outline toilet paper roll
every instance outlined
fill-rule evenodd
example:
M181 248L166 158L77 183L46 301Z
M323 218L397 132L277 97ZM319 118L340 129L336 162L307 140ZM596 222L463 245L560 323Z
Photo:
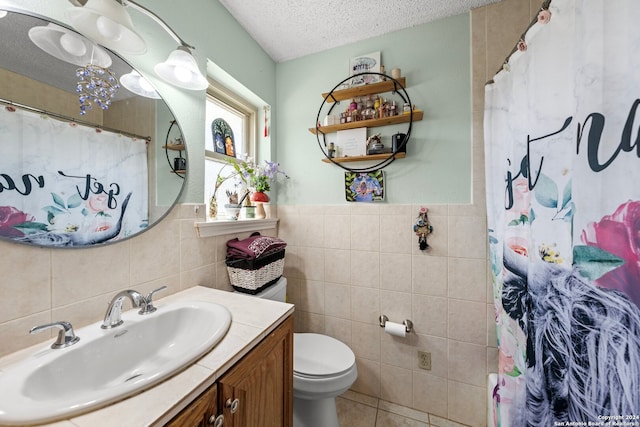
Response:
M406 335L406 328L404 324L394 323L395 322L386 321L385 324L385 333L387 333L394 336L405 337Z

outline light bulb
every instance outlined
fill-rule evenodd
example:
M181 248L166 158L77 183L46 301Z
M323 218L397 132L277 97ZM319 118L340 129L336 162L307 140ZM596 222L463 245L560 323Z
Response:
M107 39L114 41L119 41L122 37L122 33L121 26L117 23L110 19L104 16L100 16L96 21L96 26L100 34Z
M185 83L190 81L191 79L191 71L185 67L181 66L175 66L173 71L174 75L178 81Z
M72 55L79 57L85 55L87 50L86 46L81 39L73 35L68 33L64 33L60 39L60 44L65 51Z
M155 90L153 87L144 77L140 76L139 80L138 81L139 86L146 92L154 92Z

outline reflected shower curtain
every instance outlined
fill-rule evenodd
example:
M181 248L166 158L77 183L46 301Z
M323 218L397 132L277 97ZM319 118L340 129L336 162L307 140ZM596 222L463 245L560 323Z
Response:
M2 105L0 114L0 237L48 246L83 246L115 241L140 231L148 226L147 141L127 137L114 133L58 120L29 111Z
M548 9L542 10L537 21L527 32L516 51L486 89L485 126L486 185L491 260L499 346L499 382L493 393L496 426L640 425L640 111L640 2L636 0L552 0Z

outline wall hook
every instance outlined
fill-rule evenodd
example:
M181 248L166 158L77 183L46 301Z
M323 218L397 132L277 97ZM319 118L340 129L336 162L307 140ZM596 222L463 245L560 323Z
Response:
M420 250L425 250L430 247L427 242L427 236L433 232L433 228L429 222L428 215L428 209L425 207L421 207L419 213L417 220L413 227L413 230L418 237L419 246Z

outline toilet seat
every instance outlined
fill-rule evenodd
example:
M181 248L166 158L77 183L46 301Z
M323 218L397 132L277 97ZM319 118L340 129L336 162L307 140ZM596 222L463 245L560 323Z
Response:
M321 378L338 376L352 369L355 363L355 355L349 347L340 341L331 337L324 335L312 333L294 333L294 375L307 378Z

